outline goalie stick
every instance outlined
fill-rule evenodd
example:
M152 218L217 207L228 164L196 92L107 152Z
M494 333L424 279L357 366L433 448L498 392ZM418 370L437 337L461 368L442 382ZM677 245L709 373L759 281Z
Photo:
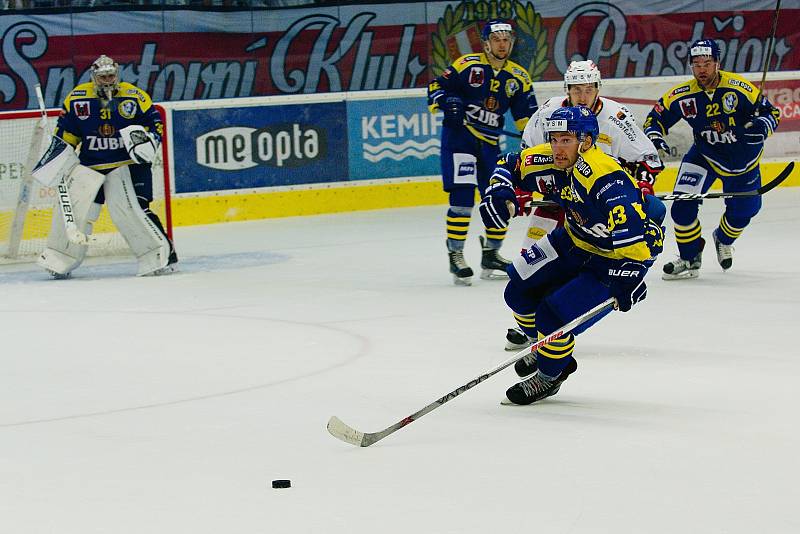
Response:
M682 201L723 198L730 198L756 196L763 195L776 187L786 180L792 172L796 163L792 161L772 180L753 191L737 192L718 192L696 193L665 193L654 195L658 198L665 201ZM554 206L558 205L556 202L547 200L535 200L530 203L531 206Z
M482 374L396 423L381 431L373 433L367 433L359 431L346 424L337 417L333 415L328 422L327 427L328 432L335 437L349 444L362 447L370 446L400 429L406 426L472 388L515 363L520 359L556 338L566 334L585 322L610 309L615 305L615 299L610 298L563 326L558 330L539 340L529 347L511 357L496 367Z
M85 234L79 230L74 220L72 203L67 182L66 181L66 176L62 176L56 187L58 195L59 210L62 216L65 227L65 232L69 241L78 245L88 245L105 244L111 241L106 237L101 237ZM43 125L47 124L47 112L42 93L41 86L37 83L35 90L40 110L42 117ZM52 131L46 132L52 137Z

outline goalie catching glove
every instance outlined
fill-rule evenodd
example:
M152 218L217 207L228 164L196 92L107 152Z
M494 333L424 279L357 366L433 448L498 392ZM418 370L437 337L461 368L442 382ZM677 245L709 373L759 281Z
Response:
M138 164L149 163L154 161L159 143L155 136L140 125L131 125L120 130L123 143L131 158Z

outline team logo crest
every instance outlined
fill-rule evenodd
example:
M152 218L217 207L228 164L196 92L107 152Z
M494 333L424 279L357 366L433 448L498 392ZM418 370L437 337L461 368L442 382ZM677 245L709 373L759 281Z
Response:
M519 90L519 83L514 79L510 79L506 81L505 91L506 95L510 98Z
M499 103L495 97L491 96L487 98L486 97L484 104L484 106L487 110L495 112L499 107Z
M470 68L469 81L469 85L476 88L482 86L485 79L484 70L482 66L474 66Z
M711 121L709 126L715 131L718 133L723 133L726 129L725 125L720 121L716 120L712 120L714 121Z
M456 5L448 5L431 36L432 45L431 66L434 75L438 75L460 56L482 50L480 35L481 29L487 18L486 13L497 14L491 16L514 21L516 39L510 60L526 68L532 80L540 79L550 63L548 59L548 32L543 23L541 15L536 12L532 2L517 0L463 0Z
M722 106L724 111L729 114L734 113L738 104L738 98L735 92L727 92L723 97L722 102Z
M695 118L697 115L697 108L695 98L687 98L689 99L680 100L680 104L682 115L686 118Z
M537 182L538 192L550 191L554 190L556 186L555 178L554 175L546 175L538 178Z
M621 110L616 113L616 115L617 119L622 120L624 120L625 119L627 115Z
M117 130L110 124L104 123L98 128L98 132L100 136L107 137L113 137Z
M133 118L135 115L137 106L135 102L131 100L124 100L119 104L118 109L119 114L123 117L129 119Z
M87 120L90 116L90 106L88 102L75 102L73 107L75 115L81 120Z

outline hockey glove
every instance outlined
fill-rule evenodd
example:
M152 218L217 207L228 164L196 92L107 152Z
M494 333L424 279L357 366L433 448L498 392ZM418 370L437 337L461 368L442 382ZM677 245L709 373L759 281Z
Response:
M461 98L457 96L449 96L444 98L442 105L440 106L444 114L443 125L450 127L462 127L465 119L465 111L464 104Z
M777 126L777 120L770 114L755 117L752 122L746 125L744 137L747 144L763 144L768 137L772 134Z
M517 187L515 190L516 200L519 211L521 215L529 215L532 210L532 193L523 189Z
M648 268L644 263L630 260L608 268L609 293L617 300L617 309L623 312L629 311L633 305L645 299L647 294L647 289L644 279L647 272Z
M664 139L662 135L656 132L650 132L646 134L655 147L659 152L670 153L670 148Z
M139 125L132 125L121 129L120 133L123 143L131 158L138 164L147 163L151 163L155 159L158 142L153 134L149 132L143 127Z
M643 180L636 183L641 191L643 196L654 195L654 189L652 183L648 181Z
M482 200L479 206L479 212L484 224L488 228L506 228L511 218L519 214L519 208L516 202L516 196L514 188L506 182L496 182L488 187Z

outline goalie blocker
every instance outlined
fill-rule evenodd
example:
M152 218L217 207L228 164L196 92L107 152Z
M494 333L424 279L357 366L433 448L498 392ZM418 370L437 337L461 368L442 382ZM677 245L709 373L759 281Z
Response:
M32 172L33 178L45 185L52 185L64 177L67 190L67 199L71 200L71 214L64 215L70 203L57 203L58 216L53 217L46 247L36 263L58 278L65 278L82 263L87 253L88 245L69 238L68 233L70 222L74 224L79 232L89 236L101 210L101 203L105 200L112 220L137 259L139 276L160 274L177 259L172 246L156 216L149 211L147 200L138 196L134 184L138 174L143 174L143 165L130 165L115 168L105 175L79 164L73 148L58 137L54 137L50 147Z

